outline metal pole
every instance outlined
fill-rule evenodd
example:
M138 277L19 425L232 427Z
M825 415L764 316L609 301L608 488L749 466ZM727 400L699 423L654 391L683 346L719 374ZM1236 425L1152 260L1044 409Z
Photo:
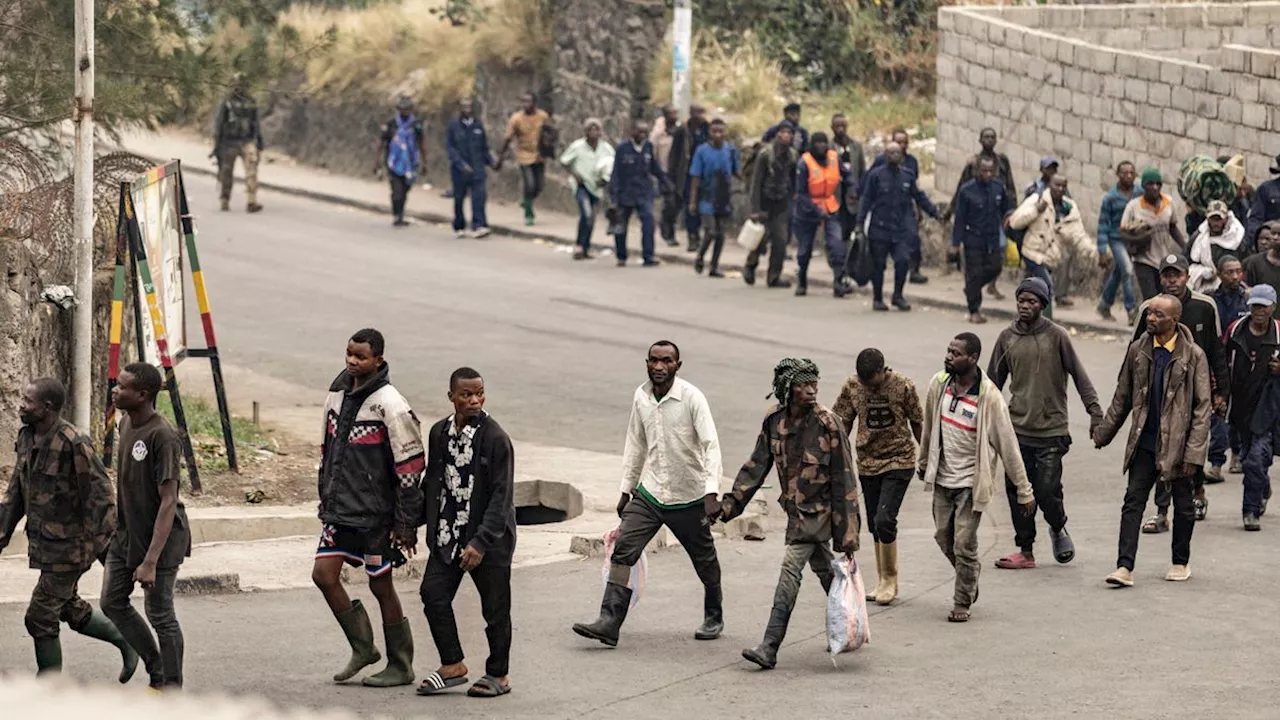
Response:
M674 9L672 30L673 44L673 74L672 78L673 96L672 101L682 118L687 118L691 102L691 78L690 73L692 54L692 0L676 0Z
M76 64L74 117L76 128L75 135L73 216L74 220L75 296L77 301L73 323L72 386L75 425L84 432L91 432L92 360L93 336L93 277L94 273L93 240L94 216L93 212L94 134L93 112L94 98L94 0L75 0L75 60Z

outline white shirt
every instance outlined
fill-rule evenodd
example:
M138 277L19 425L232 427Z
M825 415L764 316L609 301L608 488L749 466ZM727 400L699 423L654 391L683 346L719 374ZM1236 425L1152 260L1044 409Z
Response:
M658 502L664 505L688 504L702 499L706 494L718 494L722 469L722 462L716 429L706 398L695 386L677 377L670 391L660 400L655 400L652 383L648 381L635 392L623 459L623 476L621 492L631 495L640 484Z
M951 489L973 488L977 464L977 395L969 394L956 397L953 383L947 383L941 405L940 423L942 446L941 460L935 481L938 486Z

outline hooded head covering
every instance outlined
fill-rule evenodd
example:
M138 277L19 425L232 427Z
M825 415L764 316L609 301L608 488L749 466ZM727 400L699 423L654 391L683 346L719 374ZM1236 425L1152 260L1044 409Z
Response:
M785 358L778 363L774 370L773 389L772 396L776 398L782 407L787 407L790 401L792 388L796 385L811 382L817 382L819 378L819 370L814 362L806 358Z
M1048 285L1042 278L1036 277L1030 277L1022 281L1018 286L1015 293L1015 299L1021 294L1028 291L1039 299L1042 307L1047 308L1050 304L1050 293Z
M1144 186L1150 183L1163 183L1162 177L1159 169L1154 167L1149 167L1144 169L1141 175L1140 184Z

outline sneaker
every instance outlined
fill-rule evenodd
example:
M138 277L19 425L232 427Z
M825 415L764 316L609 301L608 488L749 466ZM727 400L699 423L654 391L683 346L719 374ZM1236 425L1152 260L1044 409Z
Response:
M1216 484L1225 482L1225 479L1223 475L1223 466L1220 464L1216 465L1211 465L1205 472L1205 484Z
M873 300L873 310L879 312L887 312L889 309L888 305L881 300Z
M909 274L909 282L912 284L926 284L929 282L929 278L917 270Z
M1233 452L1228 469L1229 474L1243 474L1243 469L1241 459L1237 453Z
M807 286L802 284L796 286L794 293L795 296L807 296Z
M249 203L246 207L247 213L251 214L255 214L260 212L264 209L262 205L257 203Z
M457 239L463 239L469 236L466 231L458 229L459 230L454 230L454 237Z
M1135 325L1140 313L1139 309L1135 307L1134 309L1128 311L1128 325L1131 327Z
M1119 567L1112 573L1105 578L1105 582L1111 586L1123 588L1133 586L1132 572L1128 569L1123 567Z
M226 212L230 210L230 205L228 199L220 199L220 211Z
M491 234L490 228L486 226L474 229L472 233L472 238L479 239L487 237Z
M891 304L900 311L905 312L911 311L911 304L902 297L898 297L891 300Z
M1188 565L1172 565L1166 575L1164 580L1172 582L1183 582L1191 579L1191 572Z
M1251 513L1245 513L1243 516L1243 526L1245 530L1255 532L1261 529L1259 516Z
M788 279L777 279L767 283L768 288L786 289L792 287L792 282Z
M987 318L980 313L973 313L968 315L968 321L972 324L983 324L987 323Z
M624 267L627 265L627 261L624 259L618 259L616 262L616 266L619 267Z
M1106 307L1098 306L1096 309L1097 314L1101 320L1108 321L1110 322L1115 320L1110 307Z
M654 259L642 261L642 267L657 267L662 264L660 260Z

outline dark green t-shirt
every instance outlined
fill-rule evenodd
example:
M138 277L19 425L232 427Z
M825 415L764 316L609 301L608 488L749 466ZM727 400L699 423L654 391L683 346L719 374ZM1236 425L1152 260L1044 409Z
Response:
M181 476L182 448L176 429L159 413L135 428L126 414L121 420L117 469L117 528L111 551L124 559L127 567L134 568L142 564L150 545L154 526L160 507L160 487L166 482L179 483ZM190 528L183 505L179 500L171 533L157 563L158 568L178 567L190 553L191 545Z

